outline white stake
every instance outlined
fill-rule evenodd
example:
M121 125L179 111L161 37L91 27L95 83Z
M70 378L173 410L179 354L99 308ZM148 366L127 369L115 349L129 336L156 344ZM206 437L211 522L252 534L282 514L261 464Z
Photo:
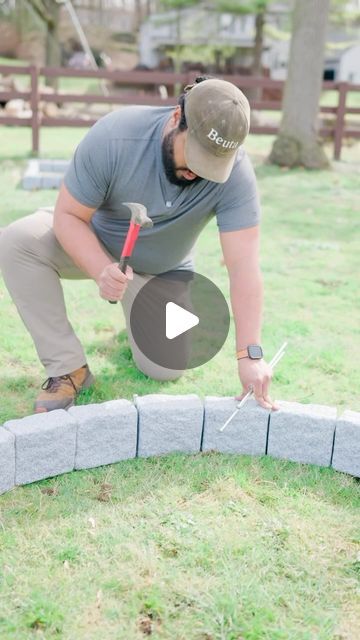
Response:
M232 420L241 408L253 393L253 389L251 389L238 404L235 410L225 423L218 431L222 432ZM285 354L285 349L288 343L286 341L278 351L270 362L269 364L273 369L276 365Z

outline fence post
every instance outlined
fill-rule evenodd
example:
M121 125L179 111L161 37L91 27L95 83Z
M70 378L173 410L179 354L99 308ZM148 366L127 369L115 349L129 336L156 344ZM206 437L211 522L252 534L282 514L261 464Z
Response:
M39 129L40 125L39 120L39 69L35 66L30 66L31 86L31 101L30 101L32 113L31 123L32 129L32 153L37 155L39 151Z
M342 144L342 141L345 124L346 104L346 100L348 88L348 83L344 82L340 82L338 90L339 94L337 110L336 115L335 130L334 135L334 160L340 160Z

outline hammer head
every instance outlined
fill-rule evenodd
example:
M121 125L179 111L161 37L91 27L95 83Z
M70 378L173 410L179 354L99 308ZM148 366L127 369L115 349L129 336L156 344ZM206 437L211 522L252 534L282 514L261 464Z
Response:
M129 208L131 212L131 222L138 225L143 228L152 227L153 223L151 219L147 215L147 210L145 206L139 203L129 202L122 203Z

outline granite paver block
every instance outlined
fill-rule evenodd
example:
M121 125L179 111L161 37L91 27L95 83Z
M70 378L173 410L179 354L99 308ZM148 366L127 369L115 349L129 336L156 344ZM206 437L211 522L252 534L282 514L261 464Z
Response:
M114 463L125 459L134 458L136 454L137 434L137 421L138 415L135 406L130 402L124 399L119 399L102 403L71 407L68 412L76 421L78 425L77 442L75 460L75 469L89 468Z
M27 167L22 179L22 185L23 189L29 190L38 189L39 187L39 162L37 159L33 159L28 162Z
M67 160L57 160L41 159L37 162L39 162L39 172L53 172L60 173L64 174L69 166L70 162Z
M27 168L22 179L22 187L27 190L41 189L46 188L59 188L61 184L64 175L69 165L69 161L63 160L45 160L33 159L28 162Z
M213 450L225 453L231 453L255 455L265 455L269 411L261 407L254 399L250 399L246 402L226 428L221 433L219 430L234 411L238 403L233 397L218 397L210 396L205 398L205 419L202 451Z
M15 485L25 484L74 470L77 423L66 411L61 409L45 413L35 414L19 419L7 421L3 426L15 436L15 454L16 464Z
M36 190L40 188L40 179L38 175L30 174L26 175L25 174L22 181L22 185L23 189L28 190Z
M336 423L336 427L333 458L332 463L332 467L337 470L348 473L356 477L360 477L360 413L349 410L346 410L339 418Z
M302 404L294 402L280 401L278 411L271 412L268 445L268 455L293 461L324 466L330 466L336 419L336 408L327 406L312 404Z
M63 179L63 174L54 172L42 172L39 177L40 179L39 184L39 188L46 189L56 189L60 187Z
M10 490L15 486L15 436L0 426L0 494Z
M203 404L199 397L194 394L188 395L181 395L152 394L136 398L136 403L139 413L139 440L138 455L143 457L166 454L172 452L195 453L199 452L200 448L203 420Z

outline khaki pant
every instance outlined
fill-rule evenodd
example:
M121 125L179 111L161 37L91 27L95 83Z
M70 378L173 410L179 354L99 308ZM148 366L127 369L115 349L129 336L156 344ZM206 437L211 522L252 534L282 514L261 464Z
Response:
M52 208L44 209L16 221L3 229L0 235L0 267L5 283L23 321L32 337L39 357L49 377L61 376L75 370L85 364L87 360L82 346L67 317L63 292L60 279L84 279L88 277L73 262L69 255L64 251L54 235ZM124 312L129 341L136 366L146 375L157 380L172 380L177 378L184 372L159 366L147 358L138 348L132 337L129 320L132 304L138 292L149 280L152 276L134 273L134 279L130 281L121 304ZM99 304L109 304L100 297Z

